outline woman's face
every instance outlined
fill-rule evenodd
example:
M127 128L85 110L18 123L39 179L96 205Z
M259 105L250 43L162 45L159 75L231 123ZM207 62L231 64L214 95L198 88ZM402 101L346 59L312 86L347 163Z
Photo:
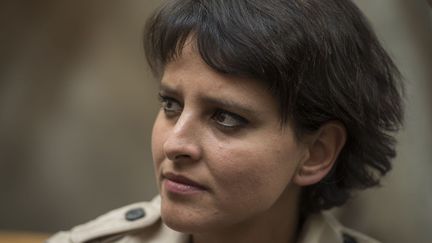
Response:
M279 202L289 206L289 201L296 198L285 197L296 187L290 183L298 165L305 156L305 147L295 139L290 125L281 129L276 101L263 85L253 80L223 75L214 71L206 65L189 43L183 50L181 56L167 65L160 85L161 108L154 125L152 139L152 150L158 184L162 200L161 212L164 222L173 229L184 232L202 232L220 229L247 222L268 212Z

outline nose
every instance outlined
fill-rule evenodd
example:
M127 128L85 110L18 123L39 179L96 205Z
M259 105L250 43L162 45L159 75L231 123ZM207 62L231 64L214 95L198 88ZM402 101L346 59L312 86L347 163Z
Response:
M164 152L167 158L172 161L177 162L190 162L199 161L202 155L202 148L199 142L200 132L199 126L199 122L193 119L193 117L185 114L182 114L168 133L169 133L163 145Z

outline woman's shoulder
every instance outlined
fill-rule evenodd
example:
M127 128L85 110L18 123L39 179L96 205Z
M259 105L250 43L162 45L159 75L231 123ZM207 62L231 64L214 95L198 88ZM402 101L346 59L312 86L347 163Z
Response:
M331 214L327 212L322 212L316 214L310 215L307 219L303 227L300 237L299 243L331 243L335 242L352 243L378 243L380 242L364 234L352 229L348 228L344 226Z
M158 195L152 201L135 203L109 212L93 220L81 225L75 227L68 231L62 231L57 233L47 240L47 243L59 243L110 242L126 242L130 243L141 242L154 242L159 241L163 238L169 238L169 242L184 242L182 241L175 241L174 239L182 240L184 237L179 233L171 230L167 227L163 225L160 219L160 199Z

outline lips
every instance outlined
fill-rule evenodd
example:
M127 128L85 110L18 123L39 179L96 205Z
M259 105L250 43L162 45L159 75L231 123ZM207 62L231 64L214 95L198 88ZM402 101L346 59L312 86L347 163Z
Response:
M162 177L176 183L196 188L202 190L206 190L208 189L204 186L184 176L175 174L170 172L166 173L165 173L161 176L164 176Z

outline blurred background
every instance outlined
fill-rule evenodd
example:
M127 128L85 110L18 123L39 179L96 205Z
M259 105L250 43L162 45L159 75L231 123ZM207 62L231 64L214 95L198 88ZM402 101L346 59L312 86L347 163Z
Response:
M157 82L151 75L146 65L142 48L142 29L147 16L160 4L161 0L92 0L41 0L37 1L13 0L0 2L0 231L26 231L50 233L85 222L112 209L134 202L151 199L156 193L150 149L151 126L159 105L157 99ZM432 9L426 0L357 0L356 2L370 20L380 39L403 73L407 85L406 126L399 136L398 155L392 172L383 182L384 187L359 194L348 205L334 212L346 225L367 233L384 242L432 242L432 101Z

